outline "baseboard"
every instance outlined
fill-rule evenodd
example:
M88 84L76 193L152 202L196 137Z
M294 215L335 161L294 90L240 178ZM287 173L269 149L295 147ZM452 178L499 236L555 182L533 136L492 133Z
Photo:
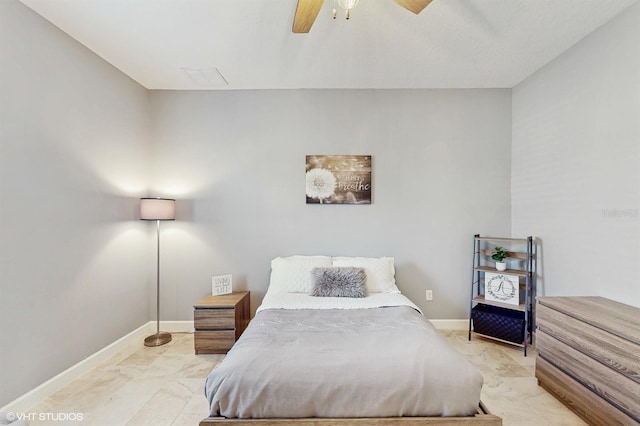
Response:
M145 337L154 333L156 329L156 321L151 321L145 324L67 369L1 408L0 412L7 412L22 413L26 412L31 408L62 388L116 354L128 348L142 345ZM193 321L167 321L160 324L161 331L177 333L188 333L194 330Z
M443 330L445 329L450 330L468 330L469 324L469 319L429 319L436 329Z

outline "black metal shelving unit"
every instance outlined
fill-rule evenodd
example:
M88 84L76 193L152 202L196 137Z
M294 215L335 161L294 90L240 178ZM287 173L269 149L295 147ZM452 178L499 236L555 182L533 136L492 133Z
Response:
M482 236L476 233L474 241L472 277L469 317L469 341L473 334L521 347L527 356L527 346L533 343L533 330L535 330L535 295L536 244L533 237L519 238L511 238ZM517 277L518 304L505 303L495 300L488 300L485 296L485 275L488 273L508 275L512 278ZM507 249L507 261L509 268L503 271L497 271L491 257L497 245Z

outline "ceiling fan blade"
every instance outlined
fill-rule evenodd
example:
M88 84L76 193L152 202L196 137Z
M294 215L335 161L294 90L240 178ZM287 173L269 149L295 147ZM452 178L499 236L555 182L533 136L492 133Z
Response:
M416 14L418 14L432 2L432 0L395 0L396 3L408 10Z
M293 25L293 33L308 33L312 26L320 10L324 0L298 0Z

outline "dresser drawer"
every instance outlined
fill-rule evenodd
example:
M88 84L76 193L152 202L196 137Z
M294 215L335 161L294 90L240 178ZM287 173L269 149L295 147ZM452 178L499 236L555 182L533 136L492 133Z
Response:
M540 386L548 390L591 425L625 425L640 424L640 374L640 309L601 297L583 296L579 297L537 297L537 324L536 347L538 355L536 362L536 373Z
M196 330L217 329L224 329L233 330L235 327L235 309L216 308L218 309L198 309L194 310L194 326Z
M592 358L554 338L539 328L536 338L536 345L538 356L549 362L571 377L575 379L590 390L635 419L640 419L640 402L637 397L640 393L640 384L621 374L615 373L606 365ZM538 316L538 327L543 326Z
M537 326L539 330L586 354L635 381L640 383L640 352L637 345L627 340L543 305L537 305Z
M195 348L196 354L226 353L235 343L235 331L231 330L222 330L220 331L199 331L195 333Z
M560 370L554 365L547 361L538 354L536 361L536 377L538 378L540 385L591 425L622 426L627 426L637 424L636 421L609 403L605 403L598 395Z

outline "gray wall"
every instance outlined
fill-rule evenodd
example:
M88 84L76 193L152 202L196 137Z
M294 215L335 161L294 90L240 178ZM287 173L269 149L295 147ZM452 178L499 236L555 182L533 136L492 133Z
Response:
M474 233L508 235L510 231L510 180L511 90L294 90L290 91L151 92L153 153L152 180L157 194L178 197L178 221L163 225L163 318L183 320L192 319L192 302L211 292L211 275L233 273L234 288L251 290L254 310L267 288L272 257L302 254L396 257L398 286L432 318L465 318L468 314L470 270ZM304 170L306 154L369 154L373 156L373 205L305 205ZM425 289L434 289L434 302L425 302Z
M513 89L512 221L514 234L532 233L542 241L541 284L538 293L548 295L597 295L640 306L640 284L635 273L640 262L640 4L636 4Z
M137 220L138 197L148 188L149 126L147 91L18 2L2 0L0 8L0 407L149 321L149 281L152 259L152 231Z

